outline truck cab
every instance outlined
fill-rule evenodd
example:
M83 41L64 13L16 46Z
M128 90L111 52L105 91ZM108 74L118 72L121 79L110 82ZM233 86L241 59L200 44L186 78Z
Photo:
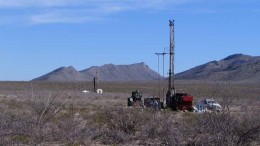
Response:
M205 99L203 100L202 100L200 104L201 104L205 109L215 111L220 111L221 109L221 105L214 100L212 99Z

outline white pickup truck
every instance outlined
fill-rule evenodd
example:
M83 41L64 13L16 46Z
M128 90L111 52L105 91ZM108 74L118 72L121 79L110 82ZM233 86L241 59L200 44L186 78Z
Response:
M198 110L201 111L209 110L216 111L220 111L221 109L221 108L220 104L215 101L216 100L210 99L205 99L201 101L198 103Z

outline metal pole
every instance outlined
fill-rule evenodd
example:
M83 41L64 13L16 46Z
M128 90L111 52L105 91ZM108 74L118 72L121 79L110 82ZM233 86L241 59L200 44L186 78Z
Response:
M159 99L161 96L160 94L161 90L161 85L160 72L160 63L159 54L158 56L158 72L159 86L159 91L158 89L159 95Z
M165 81L164 68L164 55L167 53L163 53L163 94L164 96L165 94L165 82L164 79ZM164 99L165 100L163 95L163 104L164 103Z
M170 61L169 74L169 78L168 89L170 92L173 88L174 91L174 20L169 20L170 34Z
M97 92L98 86L98 68L96 72L96 77L94 77L94 92Z
M156 53L154 54L158 55L158 72L159 86L159 96L160 98L162 87L161 88L163 82L163 91L162 91L164 96L164 81L165 77L164 73L165 74L164 70L165 58L164 59L165 55L164 57L165 54L170 54L168 53L162 52L164 53ZM160 67L159 55L162 55L163 56L163 80L161 83L161 78L159 72L160 74L160 70L159 67L160 69L159 65ZM163 95L163 100L164 102L164 97Z
M159 81L158 93L159 99L161 97L161 93L160 95L161 89L161 83L160 79L161 81L160 76L160 60L159 55L161 55L161 53L155 53L158 57L158 83Z

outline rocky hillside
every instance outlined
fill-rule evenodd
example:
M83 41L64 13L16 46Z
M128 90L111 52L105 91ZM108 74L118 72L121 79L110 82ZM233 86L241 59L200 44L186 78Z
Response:
M40 77L34 79L32 80L41 81L92 81L98 71L98 76L99 80L104 81L123 81L144 80L153 80L158 79L158 74L147 66L145 63L135 63L137 64L125 65L120 65L108 64L98 67L99 66L94 66L84 70L80 71L78 71L72 67L62 67Z
M202 65L198 66L186 71L176 74L175 77L178 80L200 80L219 81L252 82L256 83L260 83L260 56L252 56L240 54L235 54L218 61L212 61ZM146 80L154 80L158 79L158 74L147 66L145 63L135 63L137 64L125 65L120 65L108 64L98 67L99 66L94 66L78 72L75 68L71 67L62 67L51 72L47 74L32 80L43 81L92 81L98 71L98 76L99 80L104 81L123 81Z
M176 79L187 80L202 80L221 81L239 81L256 82L260 82L260 56L255 57L247 55L239 54L235 54L218 61L212 61L183 72L176 74Z
M79 72L74 68L71 66L69 67L62 67L55 70L40 77L39 77L32 80L39 81L82 81L89 80L93 79L93 77L90 73L86 73L84 74L80 72Z

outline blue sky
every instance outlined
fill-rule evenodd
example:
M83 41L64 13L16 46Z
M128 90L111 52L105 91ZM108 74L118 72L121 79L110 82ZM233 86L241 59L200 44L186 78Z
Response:
M175 19L176 64L175 67L175 72L181 72L201 64L214 60L219 60L231 54L240 53L256 56L260 55L260 0L142 0L0 0L0 49L1 53L0 62L0 80L4 81L9 80L29 80L42 75L62 66L73 66L78 70L82 70L95 65L99 66L105 64L111 63L116 64L128 64L144 62L153 69L157 71L157 57L154 53L163 51L165 47L169 48L169 32L168 19Z

